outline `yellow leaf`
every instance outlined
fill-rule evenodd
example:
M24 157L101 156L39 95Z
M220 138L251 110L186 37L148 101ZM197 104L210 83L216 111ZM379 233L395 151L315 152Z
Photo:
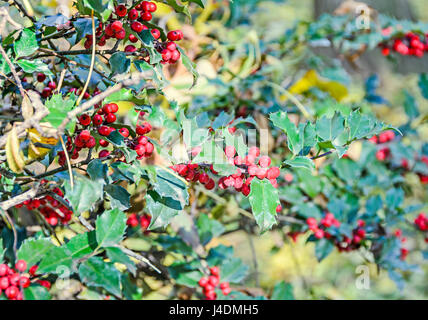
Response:
M49 153L51 149L50 148L36 147L35 145L36 143L40 143L46 145L54 146L60 141L56 139L51 137L47 138L42 136L35 128L30 128L32 129L27 129L27 132L29 139L31 142L28 152L28 156L30 160L33 160L42 158L47 154Z
M338 101L340 101L345 98L348 94L348 89L342 84L336 81L327 81L320 78L315 70L310 70L291 87L289 91L293 94L303 94L311 89L315 87L325 92L327 92L334 98ZM288 98L285 96L281 96L281 101L286 101Z
M15 127L9 132L7 137L6 148L6 159L9 167L13 172L18 173L22 172L25 165L25 159L20 147L19 139L18 138Z

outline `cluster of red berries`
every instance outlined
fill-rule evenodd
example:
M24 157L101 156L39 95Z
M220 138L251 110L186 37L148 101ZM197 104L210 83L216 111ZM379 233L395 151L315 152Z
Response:
M137 214L133 213L129 215L127 219L127 225L131 227L136 227L139 225L140 225L143 232L148 232L147 229L149 226L151 221L151 217L149 214L145 214L139 217Z
M339 236L334 236L327 230L331 227L339 228L341 224L334 216L332 213L328 212L320 221L320 224L315 218L311 217L306 219L306 223L309 229L314 233L314 237L318 239L331 239L340 252L354 250L358 248L366 236L365 224L365 220L358 220L358 226L352 230L352 239L345 235ZM291 235L294 241L301 232L293 232Z
M418 175L421 183L424 184L428 184L428 175L427 175L420 173ZM422 156L420 160L428 167L428 156Z
M118 40L124 40L126 37L126 33L124 23L128 23L132 31L138 33L150 29L143 23L151 21L153 17L152 14L157 10L157 6L154 2L148 1L143 1L134 7L129 9L123 4L119 4L115 9L116 19L111 19L111 22L105 26L101 22L98 26L96 30L97 45L104 46L109 38L114 38ZM165 64L168 63L172 64L178 61L181 56L174 41L178 41L183 39L183 34L179 29L168 32L167 37L169 41L164 43L156 42L155 45L156 50L162 55L162 59L161 63ZM93 44L93 36L88 34L84 43L84 46L87 50L91 48ZM158 40L162 33L157 29L153 27L150 31L154 39ZM130 53L136 52L138 49L132 44L130 44L125 47L124 51ZM130 32L128 39L131 43L136 43L139 41L137 36ZM148 55L145 59L149 59Z
M373 136L373 137L369 139L369 141L375 144L384 144L393 140L394 140L395 136L395 135L394 131L390 130L378 134L380 135L378 136ZM377 151L376 154L376 158L380 161L385 161L390 155L390 149L387 147L383 147Z
M428 218L424 213L420 213L414 221L415 225L422 231L428 231Z
M20 208L25 205L28 210L38 210L45 218L47 222L52 226L56 226L60 222L63 224L67 224L72 218L73 212L69 208L59 201L53 197L48 195L40 199L27 200L22 203L15 206L16 208ZM64 195L61 189L55 186L51 191L63 199ZM47 183L47 180L42 180L42 184ZM68 200L64 199L64 202L68 202Z
M310 217L306 219L306 225L307 223L309 229L314 233L314 235L317 239L321 239L325 237L330 239L331 235L327 232L325 231L326 229L331 227L332 226L338 227L340 226L340 222L336 219L332 213L329 212L321 219L320 224L314 217Z
M210 274L208 277L204 276L198 281L199 286L203 288L203 293L207 301L208 300L215 300L217 297L215 290L217 286L219 286L224 296L230 294L231 290L228 282L220 282L220 271L219 267L215 266L209 269Z
M56 83L53 81L48 81L46 85L42 90L41 93L40 93L43 98L47 98L51 96L53 93L53 92L57 87ZM47 78L45 74L43 73L38 73L36 77L37 81L40 83L45 83L45 82Z
M410 32L403 37L394 39L392 44L387 42L381 44L382 52L383 56L389 56L392 50L402 55L409 56L423 57L424 53L428 51L428 34L421 36L417 34ZM382 33L385 35L389 35L391 32L391 28L385 28Z
M0 296L4 290L4 293L8 300L23 300L23 293L22 289L28 288L31 283L30 278L26 275L22 275L27 269L27 263L23 260L18 260L15 265L15 268L11 268L6 264L0 264Z
M401 229L396 229L394 233L395 237L397 237L400 241L402 245L407 241L407 238L403 236L403 233ZM400 250L400 258L401 260L405 260L407 258L409 251L410 250L404 247L401 247Z
M207 190L212 190L215 186L215 181L208 175L207 171L207 167L202 165L190 163L188 164L179 164L171 166L170 168L188 181L191 182L199 182L204 185ZM217 174L212 165L211 164L210 169L213 174Z
M271 161L270 157L266 156L262 156L257 160L260 155L260 149L254 146L249 149L248 154L244 157L237 155L235 147L231 146L226 146L225 152L228 162L238 167L236 173L227 177L220 178L218 184L221 189L226 189L230 187L234 187L236 191L240 192L247 197L251 191L250 187L252 180L256 177L261 180L268 179L272 185L276 188L278 187L277 179L280 175L280 169L277 167L273 167L269 168ZM242 168L247 167L247 172Z

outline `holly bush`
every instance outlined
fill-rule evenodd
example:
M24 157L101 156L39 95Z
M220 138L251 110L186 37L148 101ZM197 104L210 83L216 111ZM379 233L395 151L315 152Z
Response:
M393 67L398 58L416 59L428 51L428 27L421 23L395 20L380 13L362 29L352 12L325 14L315 21L297 19L287 26L266 16L282 6L265 1L87 0L65 1L58 12L44 2L13 0L1 7L0 75L1 91L0 137L0 210L1 214L0 265L0 299L20 300L25 299L272 299L331 298L328 293L315 290L318 284L303 278L305 290L297 295L290 281L260 282L257 275L270 272L260 266L253 241L270 238L262 252L273 256L285 247L311 247L318 262L337 254L354 258L355 265L377 266L377 273L387 273L401 290L425 267L428 220L426 214L428 171L427 116L428 74L412 75L412 87L403 82L396 86L405 99L396 104L395 93L385 96L376 73L363 80L358 72L360 57L381 52ZM249 242L251 250L242 253L238 248L239 241ZM329 48L335 55L322 55L316 50ZM400 115L400 121L391 121L391 111Z

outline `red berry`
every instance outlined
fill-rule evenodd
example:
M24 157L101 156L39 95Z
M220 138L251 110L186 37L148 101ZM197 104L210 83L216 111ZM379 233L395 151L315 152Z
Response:
M133 45L127 45L124 50L126 52L131 53L136 51L137 50L135 46Z
M125 5L121 4L119 5L115 8L115 12L119 17L123 17L126 16L127 12L127 9Z
M89 115L85 114L84 114L79 117L79 123L83 126L88 126L91 122L91 117Z
M146 4L146 7L147 11L151 12L155 12L157 9L157 5L155 3L151 2L149 2L147 6Z
M138 144L145 145L149 142L148 138L145 136L141 136L137 138L137 140Z
M9 278L5 276L1 278L0 279L0 289L6 290L9 286Z
M101 115L97 114L95 114L92 120L94 126L98 126L102 124L103 123L103 119Z
M131 29L136 32L139 33L143 30L143 24L141 22L135 21L131 23Z
M146 150L145 146L138 144L140 145L137 145L134 149L139 156L143 156L146 152Z
M139 42L138 41L138 39L135 35L131 34L129 36L129 41L133 43Z
M206 277L202 277L199 281L199 283L198 281L199 286L203 287L207 286L205 285L208 284L208 278Z
M121 29L121 30L115 33L115 38L119 40L123 40L125 38L126 34L126 33L125 29Z
M7 275L8 271L9 271L9 267L5 264L0 264L0 277Z
M151 32L152 35L156 40L160 38L161 34L159 30L157 29L152 29Z
M22 276L21 278L20 276L19 285L22 286L24 288L25 288L29 287L31 282L30 281L28 277Z
M107 136L109 135L111 131L109 127L106 126L102 126L98 129L98 133L103 136Z
M321 239L324 238L324 231L321 229L319 229L315 231L314 235L317 239Z
M83 142L85 143L88 142L91 136L90 132L87 130L83 130L79 135L79 139Z
M96 143L96 142L95 138L91 136L86 144L87 149L88 148L92 148L95 147Z
M219 276L220 272L219 268L216 266L212 267L211 266L210 271L211 275L215 276Z
M177 50L175 50L171 52L171 57L170 61L174 63L180 59L181 55L179 51Z
M234 146L226 146L225 151L226 156L229 158L231 158L235 156L236 152L236 150Z
M106 157L110 155L110 152L107 150L101 150L98 155L100 159L101 158L102 158Z
M146 152L147 154L151 154L154 150L154 145L152 143L148 142L145 147L146 148Z
M175 51L177 47L175 43L173 42L168 42L166 46L166 49L170 51Z
M213 179L211 179L205 184L205 188L208 190L212 190L215 186L215 183Z
M166 49L165 49L161 51L161 53L163 61L169 61L171 58L171 51L170 51Z
M229 294L230 294L231 290L228 286L227 288L222 289L223 296L224 294L225 296Z
M271 161L270 157L266 156L261 156L259 160L259 164L262 168L266 168L270 166L271 162Z
M230 288L229 287L229 283L227 282L223 282L221 283L220 284L220 289Z
M311 227L312 226L317 226L318 224L317 220L315 218L311 217L307 218L306 221L307 225Z
M22 260L18 260L16 264L15 263L15 267L18 271L23 272L27 269L27 265L26 261Z
M141 15L141 19L144 21L150 21L152 18L152 14L149 12L142 12Z
M282 210L282 206L279 204L276 208L276 213L280 213Z
M280 169L277 167L273 167L269 169L268 168L267 177L269 179L275 179L279 177L280 173Z
M40 82L44 82L46 78L46 75L43 73L38 73L37 76L37 81Z
M180 34L178 30L176 30L168 32L167 37L170 41L176 41L180 40Z
M121 128L120 130L119 128L119 133L126 138L129 136L129 130L126 128Z
M13 299L18 295L19 291L19 290L16 286L12 286L8 288L5 291L5 295L6 295L8 299Z
M131 9L128 14L129 21L130 20L135 20L137 19L139 15L138 11L134 8L135 9Z
M55 88L57 87L55 82L51 81L48 83L48 87L52 89L53 90L57 89Z
M105 121L108 123L114 123L116 120L117 119L115 114L113 113L109 113L105 115Z
M52 95L52 89L48 87L47 87L43 89L41 95L43 98L47 98Z
M219 283L219 278L216 276L209 276L208 281L209 281L209 285L210 284L214 287L216 287Z
M116 33L121 31L122 29L123 31L123 27L122 22L118 21L114 21L111 25L112 30Z

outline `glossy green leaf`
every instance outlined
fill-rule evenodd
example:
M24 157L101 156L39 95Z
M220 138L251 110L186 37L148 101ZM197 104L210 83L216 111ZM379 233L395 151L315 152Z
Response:
M117 245L123 238L126 228L126 215L118 209L111 209L113 210L106 211L101 215L97 219L95 223L96 225L96 237L99 247L108 247Z
M251 191L248 197L251 205L253 214L257 223L261 230L262 233L272 228L273 225L276 224L276 207L280 204L277 189L275 189L269 181L265 180L253 179L251 183Z

